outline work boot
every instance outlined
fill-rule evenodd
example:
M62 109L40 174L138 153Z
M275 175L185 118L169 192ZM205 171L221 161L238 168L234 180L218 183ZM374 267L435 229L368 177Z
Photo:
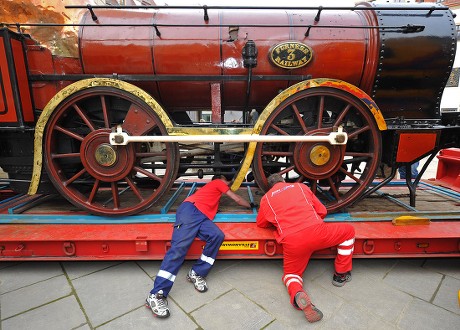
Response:
M150 308L155 316L161 318L165 318L169 317L170 313L167 300L164 296L162 291L161 289L158 293L154 294L149 294L149 295L146 299L146 306Z
M323 313L312 304L309 297L307 293L303 291L300 291L296 293L295 298L295 302L300 309L302 309L308 322L312 323L315 322L320 321L323 317Z
M188 281L192 282L193 283L196 290L200 292L206 292L208 289L207 284L204 277L199 276L201 275L196 274L194 270L192 269L190 269L190 270L186 277Z
M345 286L343 285L347 282L350 282L352 278L351 273L349 270L348 272L344 273L339 273L335 272L333 276L332 284L335 286L340 287Z

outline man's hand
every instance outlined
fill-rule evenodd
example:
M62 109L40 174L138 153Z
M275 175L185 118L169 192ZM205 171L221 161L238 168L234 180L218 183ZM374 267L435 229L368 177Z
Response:
M244 207L247 207L252 208L251 204L246 200L242 198L238 195L229 189L226 193L227 195L228 196L233 199L236 203Z

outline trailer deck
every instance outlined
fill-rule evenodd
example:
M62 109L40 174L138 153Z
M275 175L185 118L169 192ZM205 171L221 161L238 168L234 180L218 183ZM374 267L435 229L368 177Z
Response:
M0 260L161 260L169 247L176 209L184 199L204 182L178 181L174 185L169 194L156 206L139 215L113 218L89 215L77 209L60 196L48 195L13 195L6 185L0 191ZM355 227L356 235L354 257L362 258L413 257L460 257L460 193L436 185L429 181L421 181L416 192L416 208L409 205L409 190L403 181L395 180L343 212L327 215L325 222L349 222ZM256 211L243 210L224 195L214 222L225 232L226 238L220 250L219 258L235 259L242 258L282 258L282 248L274 239L272 230L260 228L255 225ZM264 192L252 184L244 184L237 193L258 204ZM196 258L201 254L204 243L196 239L187 256L188 260ZM333 258L336 254L335 248L315 252L313 258Z

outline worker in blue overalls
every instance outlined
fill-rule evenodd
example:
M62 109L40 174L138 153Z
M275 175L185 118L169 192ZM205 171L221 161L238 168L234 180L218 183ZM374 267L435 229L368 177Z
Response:
M171 242L171 247L166 254L155 279L153 288L146 299L146 304L152 311L155 316L162 318L168 317L170 313L166 299L173 285L179 270L191 245L196 237L206 242L202 254L189 271L186 278L192 283L197 291L204 292L208 289L205 278L211 269L224 238L224 234L213 221L218 209L220 199L222 194L226 194L238 204L244 207L250 208L254 206L229 189L229 181L223 176L214 176L212 180L195 193L184 200L177 210Z

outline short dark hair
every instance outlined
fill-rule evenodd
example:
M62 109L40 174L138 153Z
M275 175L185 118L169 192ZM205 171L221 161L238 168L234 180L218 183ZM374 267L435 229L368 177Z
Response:
M233 175L228 175L220 174L218 175L214 175L211 179L211 181L217 179L225 179L227 181L231 181L233 179Z
M276 173L271 175L267 178L268 185L270 190L276 183L283 182L284 182L284 180L282 176L280 174Z

